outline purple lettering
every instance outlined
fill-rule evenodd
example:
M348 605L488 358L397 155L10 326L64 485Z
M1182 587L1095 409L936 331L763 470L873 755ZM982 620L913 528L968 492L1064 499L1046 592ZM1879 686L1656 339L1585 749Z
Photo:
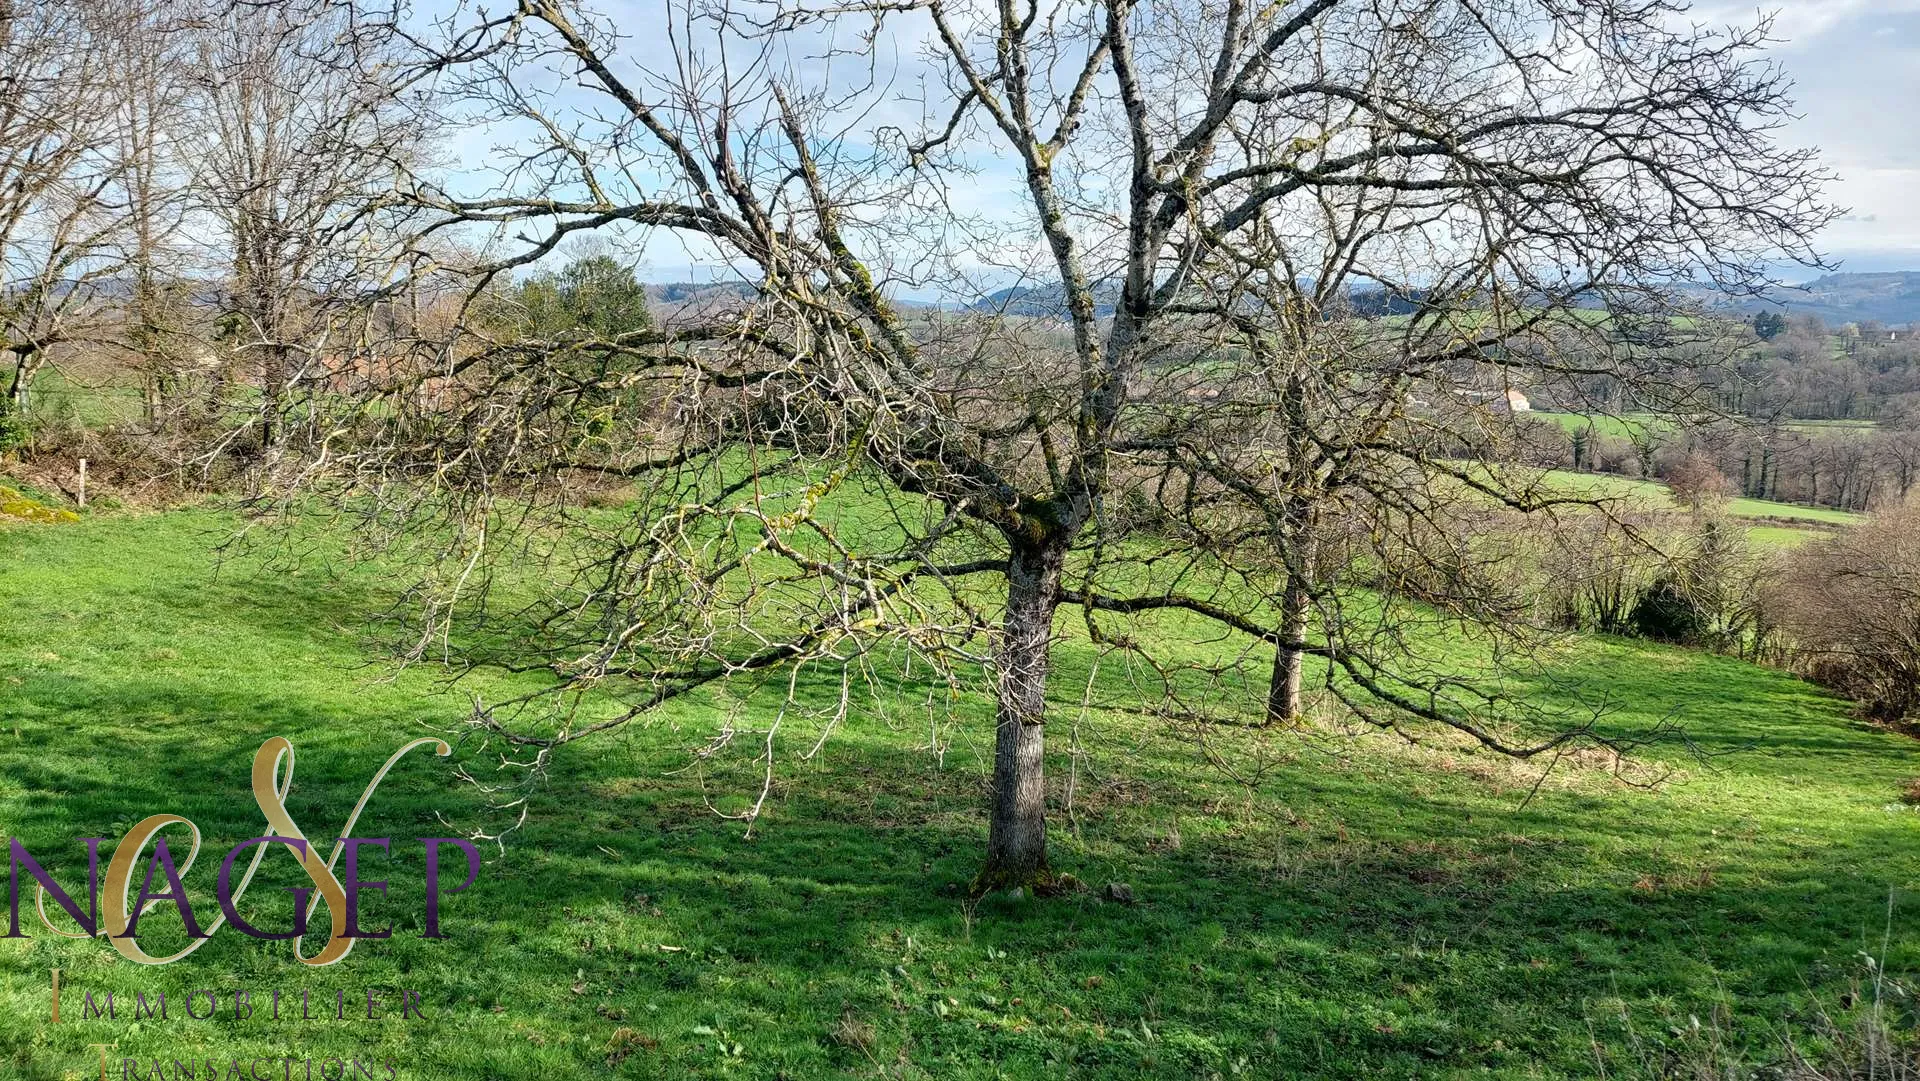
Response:
M358 877L358 851L361 845L375 846L390 852L390 843L388 838L347 838L342 841L344 874L340 881L345 894L347 911L344 937L351 939L385 939L391 937L391 928L376 932L362 931L359 926L359 893L363 889L386 893L388 886L386 881L361 881Z
M465 855L468 867L467 874L461 885L446 892L460 893L477 881L480 863L477 849L470 841L459 838L421 838L426 848L427 869L426 882L426 903L423 937L432 938L447 937L439 931L440 872L439 851L441 844L451 844L459 847Z
M85 838L89 859L89 908L84 916L75 901L55 883L49 874L28 852L17 837L10 841L10 929L5 938L24 938L20 925L19 902L19 875L22 868L75 920L88 937L98 934L99 852L100 838Z
M286 933L263 932L241 917L234 902L231 880L235 864L241 852L256 846L271 843L286 844L304 860L308 850L308 841L298 838L256 837L235 846L228 852L219 869L216 885L217 899L228 923L250 937L272 941L284 941L298 939L306 933L308 918L308 898L312 891L310 886L285 887L293 895L295 903L294 928Z
M154 844L154 852L140 892L131 909L127 928L124 934L114 937L137 938L137 922L144 916L148 902L158 900L173 900L180 913L188 936L196 939L209 937L201 931L193 914L185 889L164 838L156 838ZM156 871L164 873L169 889L164 892L155 892L152 887Z

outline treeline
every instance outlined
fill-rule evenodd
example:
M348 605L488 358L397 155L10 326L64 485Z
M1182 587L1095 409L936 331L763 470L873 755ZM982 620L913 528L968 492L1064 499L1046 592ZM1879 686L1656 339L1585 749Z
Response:
M1920 348L1909 327L1893 327L1871 320L1831 328L1816 315L1785 316L1761 311L1748 324L1755 340L1743 359L1736 378L1726 382L1723 395L1727 406L1743 415L1762 419L1779 417L1808 420L1896 420L1920 410Z
M237 408L256 413L255 442L270 443L287 394L365 331L330 316L379 292L397 265L405 216L393 197L429 154L425 119L382 61L384 45L342 5L75 0L0 8L0 284L0 454L28 439L37 389L51 373L136 394L138 419L150 431L201 423Z
M1593 418L1587 422L1538 419L1529 424L1526 439L1530 459L1542 466L1666 481L1703 461L1710 465L1727 492L1750 498L1861 511L1905 500L1920 484L1920 426L1909 427L1906 417L1875 426L1832 426L1718 416L1687 424L1652 418Z
M1644 351L1668 372L1657 385L1632 386L1606 375L1568 377L1527 388L1534 410L1555 413L1526 426L1527 454L1536 465L1665 480L1686 463L1708 462L1725 480L1729 491L1745 497L1860 511L1905 500L1920 483L1920 346L1906 329L1866 322L1831 329L1814 316L1785 317L1765 311L1746 321L1700 315L1685 323L1621 328L1612 335L1620 348Z

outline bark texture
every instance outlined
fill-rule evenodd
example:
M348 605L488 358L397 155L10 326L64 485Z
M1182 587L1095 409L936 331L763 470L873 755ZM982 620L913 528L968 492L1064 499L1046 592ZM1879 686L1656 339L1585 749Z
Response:
M1276 649L1267 705L1267 720L1274 724L1295 724L1303 715L1302 694L1304 659L1306 654L1310 596L1306 583L1297 574L1290 576L1283 594L1280 631L1282 640Z
M978 884L981 889L1046 886L1052 881L1046 855L1046 801L1044 777L1045 698L1052 624L1058 600L1065 550L1063 545L1014 550L1008 565L1009 593L997 662L998 700L993 796L987 865Z

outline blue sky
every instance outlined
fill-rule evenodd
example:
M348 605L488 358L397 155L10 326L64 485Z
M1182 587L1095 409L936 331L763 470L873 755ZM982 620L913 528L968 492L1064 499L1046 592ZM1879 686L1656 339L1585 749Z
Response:
M1775 8L1736 0L1695 0L1691 16L1704 24L1749 23L1762 11L1774 10L1775 57L1794 81L1801 118L1781 135L1788 142L1819 147L1824 162L1840 177L1828 198L1850 210L1823 238L1822 248L1847 271L1920 270L1920 0L1803 0ZM670 47L659 27L664 6L656 0L599 0L593 7L612 16L625 37L621 51L629 73L653 64L670 67ZM697 253L657 239L647 249L645 275L656 280L725 277L726 271ZM883 83L898 79L889 89L910 99L915 64L883 36L879 66ZM455 140L457 158L486 161L488 135L475 131ZM1796 268L1781 272L1789 281L1810 278L1814 273Z

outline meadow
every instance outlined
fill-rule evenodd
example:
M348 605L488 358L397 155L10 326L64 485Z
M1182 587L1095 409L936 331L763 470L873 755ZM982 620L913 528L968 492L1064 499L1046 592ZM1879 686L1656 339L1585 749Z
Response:
M1842 510L1743 497L1725 500L1718 510L1744 527L1744 536L1754 547L1770 550L1788 549L1811 540L1834 528L1854 524L1864 519L1860 514ZM1542 475L1546 488L1569 497L1607 500L1619 508L1672 515L1680 513L1667 486L1655 480L1567 470L1551 470Z
M1572 496L1616 500L1650 509L1673 509L1674 502L1669 489L1659 481L1608 474L1553 470L1544 475L1548 486ZM1726 500L1723 511L1736 518L1841 525L1856 524L1864 517L1858 513L1830 508L1742 497Z
M1786 1036L1815 1041L1814 1011L1864 1010L1869 957L1896 975L1920 967L1914 912L1920 812L1900 798L1920 770L1920 744L1856 723L1845 703L1788 676L1714 656L1607 638L1577 640L1524 692L1544 702L1606 701L1621 731L1678 722L1691 740L1649 749L1639 766L1674 772L1651 791L1617 782L1600 761L1565 762L1551 775L1449 743L1420 747L1322 725L1298 731L1218 726L1200 735L1130 713L1078 707L1094 653L1064 620L1052 755L1054 862L1088 887L1058 899L965 895L984 842L992 705L970 693L937 705L952 744L931 748L925 703L902 684L888 709L855 714L811 761L784 752L768 812L751 833L710 808L752 781L752 762L696 758L727 702L691 697L600 741L563 750L520 808L455 776L505 783L494 748L458 738L451 762L419 753L402 761L371 802L357 834L409 838L521 825L491 846L477 885L443 904L446 940L420 938L420 848L398 842L366 921L395 928L329 969L303 970L286 945L221 933L186 961L156 969L131 965L99 941L0 938L0 1064L24 1081L94 1077L98 1043L117 1058L391 1060L406 1078L1631 1077L1707 1052L1772 1062ZM495 702L528 686L512 674L392 667L364 631L390 601L379 578L316 540L298 566L213 558L235 521L213 510L100 514L72 524L0 524L0 834L21 838L63 883L85 880L81 836L116 837L141 817L166 810L195 820L211 851L187 878L196 909L210 913L213 856L263 829L247 789L246 765L264 738L287 735L300 754L288 808L315 838L330 835L386 755L412 738L459 731L475 697ZM421 992L427 1019L82 1021L77 995L240 990ZM756 746L773 717L747 700L735 743ZM51 968L66 984L67 1017L49 1024ZM169 905L154 915L156 942L182 942ZM1257 767L1230 778L1212 759Z
M1677 434L1678 427L1673 418L1652 412L1598 413L1580 413L1540 410L1531 415L1554 424L1570 435L1580 430L1588 430L1602 437L1632 440L1650 435L1659 438ZM1871 432L1879 428L1878 422L1870 419L1796 419L1782 422L1780 427L1805 434L1818 434L1844 431Z

